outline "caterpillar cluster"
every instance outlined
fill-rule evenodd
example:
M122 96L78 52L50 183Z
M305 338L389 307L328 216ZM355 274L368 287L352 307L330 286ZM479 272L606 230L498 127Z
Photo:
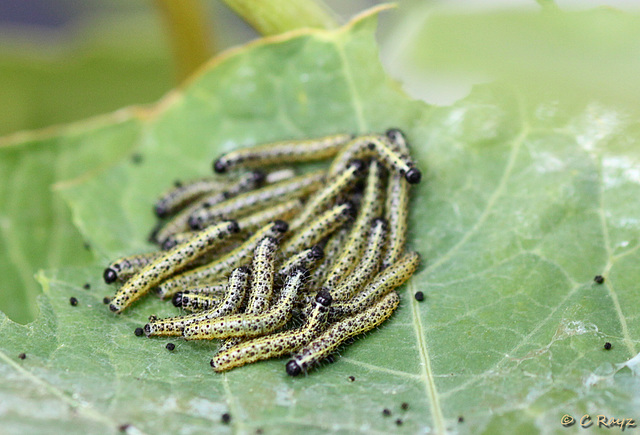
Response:
M412 276L421 261L418 253L405 251L410 185L420 182L421 173L412 160L404 134L399 129L389 129L386 133L357 136L339 134L312 140L279 142L233 151L223 155L212 164L216 176L183 183L178 182L155 203L154 211L161 221L149 239L161 246L159 251L117 259L106 268L103 279L108 283L121 283L113 299L104 298L111 311L120 313L152 290L188 313L168 318L150 317L147 324L135 331L138 336L180 336L187 340L223 340L211 363L215 371L221 372L256 361L292 354L286 366L286 373L295 377L328 356L349 339L376 327L390 317L399 304L399 296L394 290ZM299 173L286 165L332 159L327 169Z

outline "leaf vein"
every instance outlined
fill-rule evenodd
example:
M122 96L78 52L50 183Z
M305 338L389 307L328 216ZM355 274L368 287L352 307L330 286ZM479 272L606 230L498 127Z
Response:
M599 181L599 203L598 212L602 229L603 237L608 259L603 273L607 276L613 265L614 256L611 248L609 231L604 210L604 186L602 162L600 160ZM609 279L604 282L617 315L621 328L623 336L623 340L632 358L637 354L633 341L630 336L626 319L622 311L618 296L610 280Z
M500 180L498 184L488 200L485 208L471 228L465 232L462 238L450 249L436 261L425 269L425 273L432 272L452 258L456 253L477 231L487 220L497 201L504 191L507 185L508 180L513 170L517 156L522 144L528 133L528 127L525 125L520 133L515 139L512 146L512 150Z
M413 279L407 287L407 298L410 302L412 310L413 322L417 345L421 361L422 373L422 377L427 396L430 398L430 403L432 416L436 429L436 433L443 434L446 432L443 414L433 372L431 365L429 353L419 311L420 311L414 298L410 297L414 292L415 288Z

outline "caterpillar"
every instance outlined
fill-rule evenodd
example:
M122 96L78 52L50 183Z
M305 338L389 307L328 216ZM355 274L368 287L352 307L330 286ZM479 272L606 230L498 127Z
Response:
M372 223L365 251L363 257L350 275L336 289L331 291L333 297L335 301L341 301L348 300L366 284L372 277L376 275L380 267L383 250L386 242L387 228L387 224L385 220L381 218L377 218Z
M182 288L190 287L199 285L203 283L210 282L221 277L230 269L238 267L250 261L250 259L256 246L260 240L267 236L274 237L279 237L288 230L288 224L283 221L275 221L275 222L267 224L237 248L211 263L173 277L165 281L156 288L161 299L171 297Z
M316 244L350 219L354 211L354 205L349 200L328 210L314 219L302 228L287 241L282 247L282 254L286 257Z
M389 176L386 199L385 215L390 227L389 237L389 242L386 248L381 267L385 268L396 262L403 253L407 237L408 225L409 203L409 185L397 174L393 173Z
M398 152L398 147L391 144L388 136L372 135L364 135L356 138L347 144L343 150L336 156L329 169L329 177L333 177L344 171L349 162L354 159L360 159L373 158L377 159L382 163L391 171L395 171L404 176L407 182L411 184L416 184L420 182L422 176L421 172L416 166L409 156Z
M291 273L276 303L269 309L263 312L238 314L204 321L192 324L184 328L183 337L188 340L240 337L253 337L267 334L279 329L290 319L293 305L299 291L303 286L307 271L301 267ZM263 299L269 302L266 294Z
M165 251L171 250L173 248L178 245L187 242L192 238L198 233L195 231L183 231L185 232L176 233L169 236L165 238L161 244L161 249Z
M202 232L196 237L188 242L177 246L154 261L125 283L116 293L109 306L111 311L119 313L128 306L163 280L196 258L213 249L220 240L239 231L238 223L234 221L224 221Z
M219 297L225 294L227 290L227 279L220 279L210 283L206 285L194 287L189 287L182 291L175 294L172 299L174 306L178 307L182 306L178 299L181 298L181 294L188 293L192 295L196 295L213 296Z
M170 236L189 230L189 220L193 214L203 209L207 209L236 196L241 193L254 189L263 183L266 175L260 171L254 171L241 176L223 191L207 195L188 206L175 215L160 228L155 235L155 240L162 245ZM203 228L192 228L194 229L202 229Z
M237 219L237 221L243 233L248 233L256 230L271 222L278 220L287 220L297 213L302 209L303 203L299 197L294 199L280 203L274 205ZM180 233L174 234L165 239L162 245L162 250L168 250L175 246L188 240L199 232L197 231L188 231Z
M383 297L388 293L401 285L411 277L417 268L420 262L420 257L418 253L414 252L408 252L395 263L381 272L359 293L347 302L337 303L333 304L330 315L332 319L347 315L351 315L361 311Z
M293 168L284 168L274 170L266 174L265 181L266 184L272 184L292 178L296 176L296 172Z
M178 211L186 205L192 204L180 213L180 217L176 217L168 224L164 230L158 229L152 239L160 241L164 250L170 249L177 244L182 243L189 234L194 232L174 233L180 228L187 229L189 216L202 207L206 208L232 197L243 191L252 189L261 184L272 184L295 177L295 171L288 167L265 174L259 171L252 172L240 178L236 184L229 187L228 181L223 183L219 178L216 182L220 185L215 189L203 193L208 195L200 195L191 201L182 201L182 207L175 206L161 216L157 213L161 218ZM243 231L250 231L254 230L270 221L288 218L287 214L293 206L287 203L290 209L280 207L280 210L272 210L272 218L265 214L264 220L260 221L260 215L253 219L247 218L245 222L239 223ZM208 179L211 184L215 180L211 178L194 181L197 186L206 186ZM183 190L189 185L182 185ZM160 207L167 208L156 205L156 211ZM283 216L278 216L278 211Z
M331 354L343 343L350 338L368 331L380 325L391 316L399 304L400 299L396 292L391 292L372 306L365 309L332 325L320 335L296 353L286 365L286 372L291 376L296 376L305 371L314 364Z
M228 182L219 178L208 177L199 179L186 183L176 182L174 187L163 194L156 202L154 206L154 210L157 216L163 218L173 213L206 194L223 191Z
M402 158L406 159L410 159L410 153L408 144L406 138L404 134L400 129L396 128L389 128L385 133L391 144L393 149L400 154Z
M220 244L213 253L210 252L201 259L190 264L188 267L202 265L211 262L216 258L230 251L236 247L241 240L241 233L237 233L221 242ZM185 243L198 234L198 231L188 231L171 236L165 240L165 241L161 246L162 251L167 251L180 244ZM236 221L240 224L240 220Z
M353 269L359 261L366 243L367 234L373 219L382 215L384 211L384 170L381 164L374 160L370 164L363 197L360 205L358 214L348 238L340 255L327 273L326 278L322 284L324 287L335 288Z
M338 134L317 139L286 141L255 146L226 153L213 162L213 168L216 173L223 173L232 168L243 167L263 167L268 165L294 163L326 159L336 154L346 142L352 139L353 135L343 134Z
M251 290L246 311L249 314L256 314L262 312L268 307L273 295L273 285L275 268L276 252L279 243L277 239L270 237L265 237L256 245L252 263L252 273Z
M324 254L324 259L314 270L311 275L309 288L317 288L324 280L327 273L341 253L349 232L349 227L344 226L332 234L329 238L325 239Z
M292 256L280 266L277 274L280 279L284 279L292 273L294 269L301 267L310 271L316 263L324 257L324 252L320 244L312 246L311 248L302 251L297 254Z
M238 311L248 289L250 272L248 267L243 266L233 270L229 277L227 293L218 306L209 310L203 312L182 316L160 319L154 317L150 318L148 323L143 328L145 335L150 336L177 336L181 335L184 328L192 323L202 321L211 318L224 316L232 314Z
M315 302L310 314L303 325L298 328L248 340L218 353L213 357L210 363L216 372L221 372L250 363L266 359L278 357L294 352L309 342L316 336L320 334L326 323L328 310L332 300L330 293L321 290L315 297Z
M279 182L253 191L247 192L208 208L201 208L193 213L188 220L188 224L194 230L205 228L209 223L219 219L235 218L252 212L261 208L292 199L302 197L318 189L324 181L326 175L324 170L320 170Z
M364 171L366 167L365 163L361 160L352 160L345 170L334 178L330 178L326 186L311 196L301 213L290 224L291 229L295 230L299 227L324 210L326 206L330 204L332 200L350 190L358 180Z
M303 201L299 198L293 198L293 199L279 203L240 218L237 221L243 232L249 232L254 231L273 221L280 220L286 221L299 212L303 206Z
M314 364L330 355L343 343L350 338L371 330L389 318L400 304L400 298L396 292L391 292L376 304L352 316L333 324L317 338L296 353L286 365L287 375L296 376L305 371Z
M125 282L141 270L146 266L162 256L162 252L150 252L152 253L139 254L120 258L114 261L104 270L103 277L105 283L110 284L117 281L121 282Z
M273 295L273 284L275 264L275 254L277 247L276 239L266 238L257 245L252 264L253 273L251 289L247 306L245 310L245 314L250 315L260 314L267 309ZM240 343L241 338L228 338L221 344L220 351Z
M174 306L179 307L191 312L198 312L208 310L220 304L220 296L214 295L192 294L188 292L178 292L172 299Z

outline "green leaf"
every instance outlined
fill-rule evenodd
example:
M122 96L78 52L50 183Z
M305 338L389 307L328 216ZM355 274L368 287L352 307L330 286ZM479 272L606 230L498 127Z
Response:
M105 168L122 158L127 158L140 123L130 109L118 113L69 127L51 128L35 133L17 133L0 139L0 244L7 248L0 252L0 309L13 319L23 323L34 319L37 314L36 295L42 292L33 275L38 269L90 263L94 257L82 248L83 241L71 222L70 213L64 203L50 192L53 184ZM169 87L171 82L170 63L156 18L129 8L126 16L91 19L82 28L66 29L67 32L77 31L80 42L71 44L66 40L40 41L4 38L0 43L0 82L7 84L0 93L0 134L76 120L129 105L154 101ZM130 37L134 32L138 36L134 44Z
M50 271L39 276L45 290L39 320L23 327L5 319L0 323L1 402L6 404L0 419L6 431L49 431L114 433L125 422L144 432L282 432L443 433L447 431L496 433L567 432L559 423L563 414L634 418L640 403L637 361L640 325L634 303L637 298L640 174L640 127L624 110L594 102L578 105L541 94L532 100L524 93L500 86L477 88L470 97L450 107L432 108L407 98L380 68L374 37L375 19L369 15L338 31L303 31L259 41L216 60L178 94L171 95L143 128L137 148L144 160L139 167L126 162L64 190L80 230L105 259L150 248L144 240L154 221L150 211L154 197L176 178L189 178L209 173L211 160L223 150L289 137L311 137L338 131L379 131L395 125L406 130L426 177L413 191L410 244L423 255L424 267L400 292L403 303L390 321L341 352L341 358L297 379L286 376L283 359L256 364L215 375L207 364L217 344L176 341L173 354L164 348L167 340L135 337L132 330L146 322L146 315L175 313L174 307L151 297L115 317L100 302L113 289L101 282L101 266ZM233 416L228 429L219 420L225 411ZM427 295L421 304L412 297L418 289ZM592 281L597 273L607 278L601 286ZM70 296L80 299L77 307L69 305ZM390 419L381 413L386 407L394 414ZM605 341L614 344L610 351L602 349Z
M37 314L36 297L41 291L33 276L38 269L70 265L90 264L93 259L90 245L85 249L83 240L77 229L72 225L70 212L61 199L54 195L51 189L55 183L79 177L85 177L98 172L120 160L130 152L140 128L140 120L134 110L124 110L115 114L68 126L34 133L17 134L0 142L0 241L5 248L0 253L0 274L2 285L0 296L0 308L13 319L20 322L32 321Z

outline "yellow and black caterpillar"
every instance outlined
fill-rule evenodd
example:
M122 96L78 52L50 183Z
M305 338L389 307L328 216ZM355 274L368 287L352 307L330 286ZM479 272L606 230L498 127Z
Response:
M110 263L103 274L106 283L122 283L109 303L111 311L119 314L152 290L190 313L162 319L152 316L145 326L136 330L136 335L157 336L181 336L188 340L223 340L222 345L210 363L214 370L220 372L264 359L292 355L285 369L290 376L298 375L332 353L348 339L378 326L391 316L401 300L395 290L412 276L420 262L419 254L406 250L411 185L421 182L422 173L411 156L407 139L401 130L393 128L382 134L353 135L338 134L316 139L278 142L232 151L221 156L212 164L216 176L177 183L157 200L153 208L161 221L153 238L163 249L121 258ZM283 166L332 159L327 169L305 171Z

